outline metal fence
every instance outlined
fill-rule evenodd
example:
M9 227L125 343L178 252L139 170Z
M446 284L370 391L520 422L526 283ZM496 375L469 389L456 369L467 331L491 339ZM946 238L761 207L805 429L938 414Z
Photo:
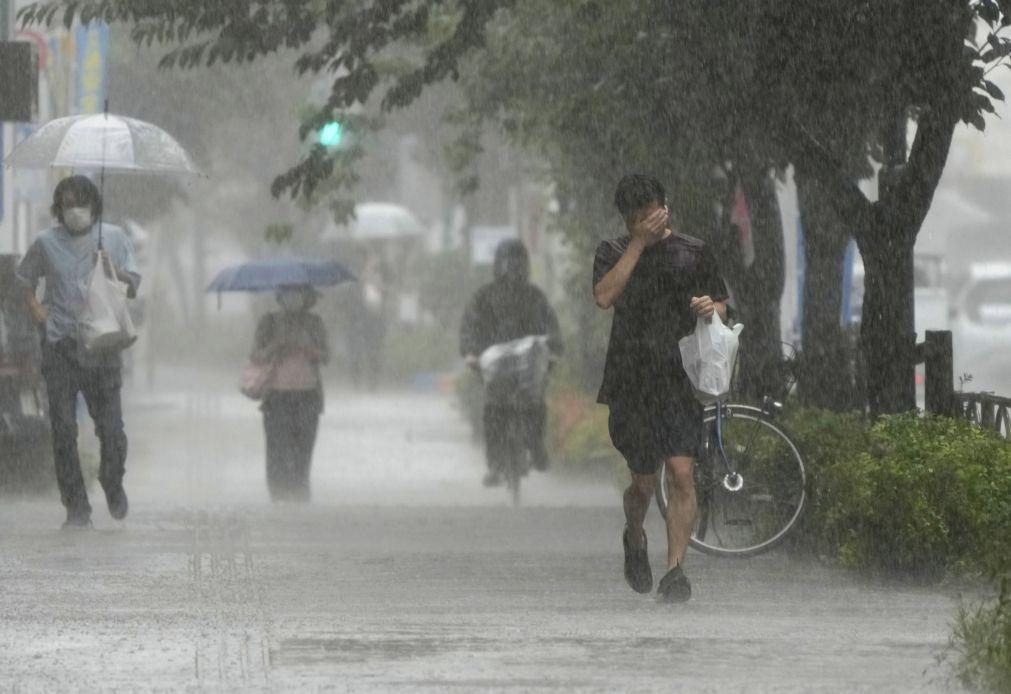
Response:
M925 408L928 413L941 414L965 419L983 428L993 430L1006 439L1011 439L1011 398L999 396L989 393L964 393L954 391L952 337L950 331L927 331L924 342L917 345L917 361L925 365Z
M981 427L995 431L1006 439L1011 439L1011 398L1003 397L985 393L956 393L956 416L967 420Z

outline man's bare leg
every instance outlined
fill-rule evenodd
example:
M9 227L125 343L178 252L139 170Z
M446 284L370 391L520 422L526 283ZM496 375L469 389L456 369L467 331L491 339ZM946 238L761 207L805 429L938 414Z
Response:
M677 456L665 461L666 469L665 482L668 501L667 517L668 553L668 569L672 569L683 560L696 519L697 506L693 472L693 458Z
M656 487L657 475L642 475L631 472L631 483L624 493L623 503L628 531L628 545L636 550L643 546L643 524Z
M656 475L640 475L632 473L632 481L624 495L624 508L627 526L623 537L624 555L624 572L626 581L632 589L641 594L650 593L653 587L653 579L643 525L656 485Z

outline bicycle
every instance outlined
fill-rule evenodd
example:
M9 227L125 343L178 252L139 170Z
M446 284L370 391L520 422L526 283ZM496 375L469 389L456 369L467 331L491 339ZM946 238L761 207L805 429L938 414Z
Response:
M520 506L520 483L533 467L532 433L525 425L526 421L521 414L524 410L542 404L551 360L547 336L532 335L488 348L480 357L479 370L486 389L486 401L499 406L503 419L502 435L498 441L498 452L502 457L501 472L513 505Z
M510 416L505 423L504 448L504 457L507 461L502 467L503 478L513 506L518 507L521 501L520 486L521 481L532 469L531 460L532 455L527 433L522 425L520 418L516 416Z
M719 401L704 408L704 434L694 472L698 514L689 545L710 555L746 557L767 551L783 540L801 517L806 501L806 472L800 451L783 427L774 421L783 406L773 398L765 397L760 407ZM656 496L661 513L665 518L668 504L665 466L661 466Z

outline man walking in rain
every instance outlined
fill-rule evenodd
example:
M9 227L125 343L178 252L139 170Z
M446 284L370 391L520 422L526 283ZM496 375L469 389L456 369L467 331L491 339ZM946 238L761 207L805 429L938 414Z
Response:
M489 347L532 335L548 335L548 348L554 356L561 354L562 345L557 317L543 292L529 281L529 255L520 240L505 240L496 249L493 265L493 281L478 290L467 305L461 325L460 350L469 366L476 369L481 353ZM545 403L527 403L522 411L491 402L485 404L483 418L488 470L484 480L485 487L500 485L505 462L507 428L514 417L519 418L530 445L533 468L544 471L549 465L544 441L547 413Z
M91 528L91 508L81 470L77 445L77 395L82 393L100 443L99 480L104 490L110 515L117 520L126 517L129 503L122 484L127 450L121 403L121 357L118 351L87 352L82 344L78 323L85 305L85 292L99 252L97 223L102 211L102 199L94 183L81 175L63 179L56 187L51 210L58 224L42 232L28 249L17 271L18 282L24 287L28 308L42 331L42 374L47 386L56 474L62 502L68 512L63 528ZM124 232L116 226L102 225L102 252L108 256L117 279L127 285L127 297L135 298L140 279L130 242ZM41 304L35 295L39 280L45 279L45 292Z
M667 571L658 585L658 598L669 603L689 600L692 588L681 566L697 514L693 468L702 433L702 412L681 363L678 340L693 331L697 317L709 318L717 311L725 321L727 291L710 250L700 240L681 232L671 218L662 185L653 177L631 173L618 183L614 201L629 233L598 245L593 267L593 293L597 306L615 310L598 401L609 406L609 433L614 446L627 461L632 480L623 497L626 527L623 535L625 579L638 593L650 593L653 583L643 522L656 487L660 465L666 466L669 504L667 519Z

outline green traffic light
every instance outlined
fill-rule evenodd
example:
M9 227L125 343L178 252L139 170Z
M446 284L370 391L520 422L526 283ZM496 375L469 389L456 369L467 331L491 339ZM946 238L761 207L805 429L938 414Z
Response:
M343 129L340 123L335 121L331 121L324 126L319 132L319 143L326 147L336 147L340 145L343 135Z

